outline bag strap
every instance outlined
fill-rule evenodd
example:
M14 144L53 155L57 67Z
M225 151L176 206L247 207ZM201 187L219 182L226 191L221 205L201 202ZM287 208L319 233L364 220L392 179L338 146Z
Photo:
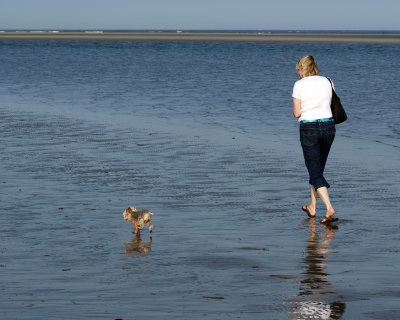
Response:
M334 90L332 81L331 80L329 77L326 77L329 81L333 90Z

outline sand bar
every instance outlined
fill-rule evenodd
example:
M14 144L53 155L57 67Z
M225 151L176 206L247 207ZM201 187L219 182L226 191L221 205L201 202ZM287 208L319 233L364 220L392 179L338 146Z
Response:
M143 41L234 41L267 42L310 42L319 43L323 42L338 43L375 43L400 44L400 33L396 34L385 34L371 33L367 34L347 33L282 33L217 33L179 32L0 32L0 40L100 40Z

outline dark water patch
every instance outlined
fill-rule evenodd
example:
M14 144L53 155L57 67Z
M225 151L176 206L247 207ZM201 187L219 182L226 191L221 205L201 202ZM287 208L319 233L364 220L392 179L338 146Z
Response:
M268 251L268 249L261 247L245 246L239 248L240 250L253 251Z
M194 265L200 267L219 270L240 269L253 269L259 267L259 262L239 256L234 256L206 255L208 256L191 257L185 262L190 265Z
M202 297L206 299L217 300L222 300L226 299L222 296L204 296Z

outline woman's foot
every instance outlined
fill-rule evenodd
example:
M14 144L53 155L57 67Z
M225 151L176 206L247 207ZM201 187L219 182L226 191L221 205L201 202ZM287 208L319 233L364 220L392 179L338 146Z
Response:
M308 205L304 205L302 208L303 211L306 212L309 218L314 218L316 215L315 209L313 210L311 210L311 209Z
M325 216L321 222L323 224L325 224L333 222L338 220L338 218L334 218L333 215L335 214L335 210L331 207L327 212Z

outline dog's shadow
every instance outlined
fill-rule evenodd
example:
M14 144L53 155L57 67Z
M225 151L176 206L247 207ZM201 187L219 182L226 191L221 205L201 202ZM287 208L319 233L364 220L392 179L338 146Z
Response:
M125 253L128 254L133 254L137 253L142 254L146 254L150 252L151 251L152 243L152 237L146 242L144 243L141 238L140 233L139 231L136 235L135 233L135 238L131 242L127 243L124 244Z

